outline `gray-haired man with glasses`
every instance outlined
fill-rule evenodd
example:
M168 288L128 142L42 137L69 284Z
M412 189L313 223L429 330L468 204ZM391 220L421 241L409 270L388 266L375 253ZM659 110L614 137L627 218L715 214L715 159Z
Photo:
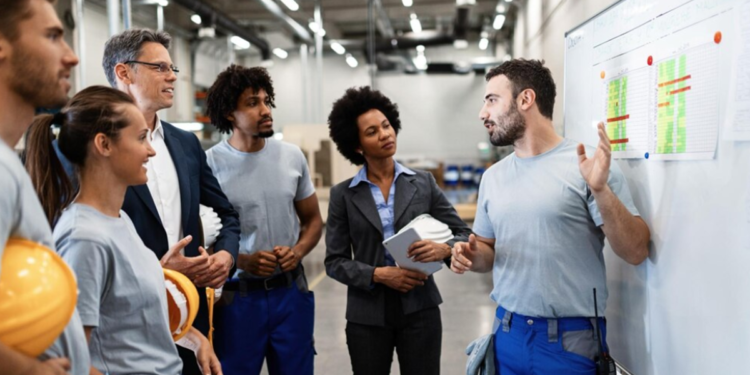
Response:
M179 69L173 65L162 62L160 63L152 63L141 61L134 60L124 61L124 64L141 64L149 66L156 68L155 70L160 73L166 73L170 71L175 73L179 73Z
M222 287L233 268L238 254L240 229L238 215L225 196L206 161L206 156L196 136L159 119L158 111L172 106L178 69L174 66L168 51L171 40L170 34L143 29L131 29L114 36L106 42L103 60L103 67L109 83L114 87L132 96L151 130L149 140L157 154L146 163L148 179L147 185L129 187L122 208L132 220L141 239L160 259L170 247L182 241L185 253L170 257L163 267L180 271L195 283L201 296L201 306L194 326L206 335L208 328L207 310L204 287ZM221 220L222 226L214 246L214 251L211 256L199 244L200 233L199 208L200 204L213 208ZM184 375L201 374L192 354L180 348Z

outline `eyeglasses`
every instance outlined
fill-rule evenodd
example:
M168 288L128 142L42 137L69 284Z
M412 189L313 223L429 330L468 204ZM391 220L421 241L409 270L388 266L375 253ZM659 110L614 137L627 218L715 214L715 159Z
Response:
M160 73L166 73L170 71L175 73L179 73L179 69L173 65L165 63L151 63L139 61L131 60L123 62L126 64L141 64L149 66L156 67L156 71Z

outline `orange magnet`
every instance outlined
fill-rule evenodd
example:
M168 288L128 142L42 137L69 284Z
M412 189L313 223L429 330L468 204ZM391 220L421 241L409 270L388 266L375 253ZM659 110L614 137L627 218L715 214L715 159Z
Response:
M600 74L600 78L603 79L604 79L606 75L605 76L605 71L601 71Z
M721 31L717 31L714 35L714 41L717 45L718 44L720 43L722 39L722 35Z

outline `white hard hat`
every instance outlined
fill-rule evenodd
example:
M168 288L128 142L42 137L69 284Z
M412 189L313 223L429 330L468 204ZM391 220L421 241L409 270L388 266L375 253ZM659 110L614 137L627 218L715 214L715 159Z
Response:
M439 243L444 243L454 238L449 226L435 219L430 214L422 214L414 219L399 231L400 233L410 228L414 228L418 235L425 240L430 240Z

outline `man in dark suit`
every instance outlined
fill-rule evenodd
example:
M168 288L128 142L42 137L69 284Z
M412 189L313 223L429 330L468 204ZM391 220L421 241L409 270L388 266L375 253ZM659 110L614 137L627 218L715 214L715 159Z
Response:
M171 39L168 33L141 29L131 29L114 36L106 42L103 60L103 66L109 82L112 86L132 96L150 128L149 139L157 154L144 164L148 171L148 184L130 187L126 194L123 209L131 218L139 235L147 246L160 258L177 242L184 246L183 253L170 258L163 266L183 273L195 283L201 296L201 306L194 325L205 334L208 330L207 310L204 287L220 288L234 267L238 254L240 229L238 215L225 196L206 161L206 156L196 136L159 119L157 111L172 106L177 69L172 63L168 50ZM214 247L214 253L209 255L199 242L201 227L199 216L199 204L212 208L221 219L222 227ZM184 364L183 374L200 374L192 353L179 348Z

